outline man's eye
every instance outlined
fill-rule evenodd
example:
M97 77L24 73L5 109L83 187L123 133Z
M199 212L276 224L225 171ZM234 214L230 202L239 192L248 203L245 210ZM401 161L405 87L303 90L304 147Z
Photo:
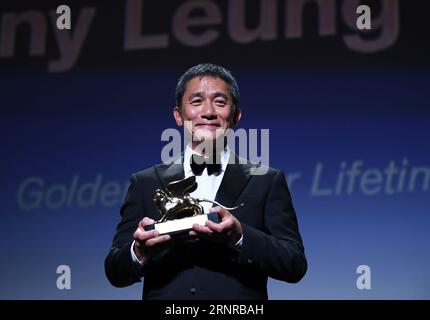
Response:
M215 100L215 103L218 105L222 105L222 106L226 104L227 102L223 100Z
M192 100L190 103L193 105L200 105L201 104L201 100L199 99L195 99L197 100Z

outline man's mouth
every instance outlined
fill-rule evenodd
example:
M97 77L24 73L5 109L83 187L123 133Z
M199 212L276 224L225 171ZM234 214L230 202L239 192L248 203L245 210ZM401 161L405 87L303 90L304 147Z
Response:
M196 124L195 128L209 129L213 129L220 128L220 125L219 124L211 123L204 123L202 124Z

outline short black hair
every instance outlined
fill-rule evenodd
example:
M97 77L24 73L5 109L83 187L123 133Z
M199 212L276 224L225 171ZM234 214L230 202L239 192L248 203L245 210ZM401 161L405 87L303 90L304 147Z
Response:
M239 105L240 94L238 85L235 79L230 71L225 68L221 66L209 63L202 63L194 66L188 69L179 79L176 86L176 90L175 94L176 98L176 106L182 106L182 99L185 92L186 86L189 81L196 77L201 77L210 76L215 78L219 78L226 82L228 86L233 102L233 110L236 110Z

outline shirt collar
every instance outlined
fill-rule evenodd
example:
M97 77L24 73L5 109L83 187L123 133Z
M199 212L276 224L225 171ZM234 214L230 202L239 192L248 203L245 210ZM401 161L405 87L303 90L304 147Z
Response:
M183 161L184 173L187 174L192 173L192 171L190 163L191 156L194 154L201 156L200 154L187 145L184 154L184 163ZM230 156L230 150L228 146L228 144L225 149L220 153L221 165L221 172L225 172Z

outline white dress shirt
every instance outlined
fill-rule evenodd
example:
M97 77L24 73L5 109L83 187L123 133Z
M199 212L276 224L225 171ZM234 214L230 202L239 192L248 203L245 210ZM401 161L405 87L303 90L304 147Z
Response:
M214 201L222 180L229 160L230 155L230 151L228 147L220 153L221 167L220 171L216 176L215 174L209 175L208 174L207 168L205 168L201 175L196 175L196 180L198 187L195 191L189 194L194 198L205 199L209 200ZM194 175L190 165L190 161L193 154L201 155L195 151L187 146L184 155L184 161L183 165L185 178L187 178ZM204 213L208 213L213 204L209 202L202 202L201 204L204 209Z

